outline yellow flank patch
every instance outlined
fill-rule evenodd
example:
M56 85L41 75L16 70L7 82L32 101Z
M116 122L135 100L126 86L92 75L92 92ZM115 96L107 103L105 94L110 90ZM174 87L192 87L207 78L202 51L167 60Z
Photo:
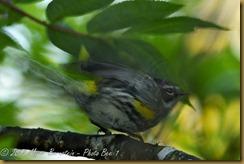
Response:
M137 111L145 118L149 120L153 119L155 114L155 112L146 106L141 103L140 101L134 100L134 103Z
M86 94L97 94L98 93L97 90L97 86L95 81L87 80L83 81L87 84L87 87L85 91L89 93Z

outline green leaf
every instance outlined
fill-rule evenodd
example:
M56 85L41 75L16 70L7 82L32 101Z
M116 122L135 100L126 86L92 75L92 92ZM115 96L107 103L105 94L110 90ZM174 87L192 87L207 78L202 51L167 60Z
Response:
M236 70L234 69L232 70L225 70L225 71L218 74L214 78L207 82L203 88L205 91L205 93L220 93L224 95L228 95L228 97L241 94L240 93L240 70Z
M118 51L118 56L115 57L119 58L119 63L120 63L131 66L132 67L140 70L150 74L156 76L158 70L154 70L159 63L164 65L167 69L167 63L161 53L155 49L152 45L146 42L140 40L130 39L115 39L114 41L114 45L119 52ZM163 72L163 69L159 71Z
M93 38L93 43L85 45L89 52L92 59L96 61L103 61L115 63L129 66L135 69L137 69L146 72L144 73L149 73L150 75L154 75L156 76L158 72L163 72L168 69L160 70L155 70L155 66L159 64L160 64L164 65L166 69L167 67L167 63L164 58L159 51L158 51L150 44L146 42L140 40L124 38L109 38L97 39Z
M65 51L79 58L80 53L82 53L81 50L82 46L86 46L85 47L91 56L98 54L102 56L104 54L111 54L116 55L116 50L112 49L114 48L106 42L106 39L98 38L94 38L87 35L82 35L74 33L71 32L74 32L70 29L59 26L55 26L57 27L61 27L64 31L55 30L57 29L48 28L47 31L50 41L56 46L64 51Z
M221 30L228 30L225 28L210 22L201 20L200 19L182 16L180 17L173 17L165 19L149 24L139 26L135 26L131 28L127 31L125 32L126 34L135 33L154 34L159 34L178 33L182 33L191 32L198 28L215 28Z
M1 114L0 125L15 125L19 124L19 119L18 121L17 116L19 111L17 107L16 107L14 102L10 102L12 103L0 103L0 112Z
M85 14L94 10L96 10L105 7L114 1L112 0L53 0L48 6L46 11L48 19L52 22L54 22L68 16L76 16Z
M2 160L14 160L18 157L14 157L13 153L12 155L13 149L16 145L18 138L14 135L10 133L9 134L1 135L0 138L0 153L1 151L0 158Z
M1 50L7 46L19 46L18 42L9 34L4 30L0 29L0 50Z
M196 109L190 101L188 96L184 96L186 97L183 97L182 101L181 99L182 102L190 107L195 111L198 111Z
M181 5L175 4L167 2L161 1L136 0L134 1L127 1L116 4L111 6L105 10L98 14L88 23L87 27L89 32L93 33L100 32L107 32L120 29L126 28L132 26L143 25L147 25L151 23L152 22L162 19L170 14L171 14L178 10L183 6Z
M12 11L1 5L0 6L0 27L3 26L10 25L16 22L20 21L23 16L19 14L15 13L17 12Z
M5 136L1 136L0 141L0 150L2 150L4 148L9 148L13 147L16 143L17 138L15 136L11 135L3 135Z
M65 51L73 55L78 56L80 52L81 48L81 41L80 37L76 35L72 35L68 33L55 30L51 28L47 28L47 33L50 40L53 44L64 51ZM67 29L67 31L72 31L69 29ZM64 28L63 26L62 28Z
M241 96L240 95L240 61L234 57L233 53L226 51L228 52L208 59L202 60L196 63L192 64L193 70L192 76L189 80L188 83L190 87L191 85L192 92L197 94L199 97L203 98L209 94L216 93L223 94L221 95L226 95L226 98L237 97Z
M167 63L163 57L160 52L159 52L150 44L146 42L139 40L134 39L118 38L108 38L106 37L102 38L100 37L98 38L85 35L82 36L74 35L51 29L47 29L48 35L52 43L61 49L79 58L78 55L80 55L82 46L84 46L88 52L90 57L94 60L99 61L114 62L112 63L123 64L132 67L151 74L159 72L159 70L155 71L155 66L159 64L164 66L164 68L168 68ZM161 73L168 69L160 70Z
M113 38L105 38L88 37L90 38L86 37L88 38L83 38L83 42L85 47L89 53L91 58L95 60L99 60L103 61L104 60L109 61L113 61L110 59L115 59L114 62L118 62L119 60L117 56L118 56L118 50L112 45L113 41Z

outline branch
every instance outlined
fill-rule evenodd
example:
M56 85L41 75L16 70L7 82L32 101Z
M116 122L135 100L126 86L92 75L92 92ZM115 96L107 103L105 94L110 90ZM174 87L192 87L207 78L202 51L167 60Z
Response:
M28 18L37 23L48 28L61 32L76 36L85 37L83 36L89 37L88 35L78 32L71 30L72 29L63 28L59 26L51 24L49 24L46 22L36 18L20 9L12 5L9 0L0 0L0 4L1 4L11 10L18 14Z
M136 140L124 135L119 134L115 135L87 135L70 132L66 132L52 131L39 128L37 129L29 129L18 127L4 126L0 126L0 137L4 135L9 134L16 136L18 139L16 148L19 149L39 150L39 151L63 153L72 156L82 156L84 157L102 160L200 160L199 158L185 153L168 146L162 146L146 143Z

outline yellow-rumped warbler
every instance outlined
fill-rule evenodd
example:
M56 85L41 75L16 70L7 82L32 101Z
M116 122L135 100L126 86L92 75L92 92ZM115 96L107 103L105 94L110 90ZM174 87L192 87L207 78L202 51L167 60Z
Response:
M141 72L125 66L102 62L89 61L81 64L73 64L82 71L98 77L98 80L83 81L82 84L70 78L59 75L53 70L41 65L37 62L30 60L31 67L30 69L36 74L64 88L76 99L78 103L87 113L91 122L99 127L102 132L110 133L108 129L113 129L118 131L127 133L132 136L142 139L140 136L134 133L145 131L150 128L151 128L157 124L168 115L174 105L179 101L182 96L186 94L181 91L179 87L170 83L169 81L158 78L153 78L148 75Z
M86 71L93 75L100 77L101 79L96 82L92 90L94 94L92 94L83 104L85 110L89 116L91 122L101 128L102 131L107 132L107 129L112 129L130 134L130 135L139 137L133 133L142 132L158 124L162 119L166 117L173 107L185 93L181 92L180 88L163 79L153 78L139 71L123 66L109 63L95 62L88 62L80 65L81 70Z

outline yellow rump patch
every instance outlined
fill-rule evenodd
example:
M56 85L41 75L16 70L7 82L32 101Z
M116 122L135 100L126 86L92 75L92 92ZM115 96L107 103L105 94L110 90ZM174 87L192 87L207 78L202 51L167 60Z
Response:
M155 111L152 110L146 106L141 103L140 101L134 100L134 103L137 111L145 118L149 120L153 119L155 115Z
M95 81L87 80L83 81L87 84L87 86L85 90L86 93L87 91L87 94L97 94L98 93L97 90L97 86Z

